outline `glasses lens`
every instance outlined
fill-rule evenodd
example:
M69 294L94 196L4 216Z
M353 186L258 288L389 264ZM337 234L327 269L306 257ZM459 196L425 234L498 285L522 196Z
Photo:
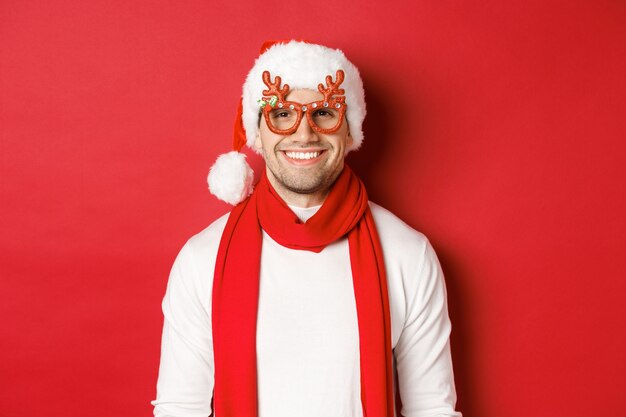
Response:
M311 117L314 124L318 127L322 129L331 129L337 127L342 121L341 112L337 109L329 107L325 107L313 111Z
M295 124L298 117L298 112L294 109L285 108L287 109L278 108L280 109L274 109L269 112L269 121L273 127L279 130L286 130L292 128Z

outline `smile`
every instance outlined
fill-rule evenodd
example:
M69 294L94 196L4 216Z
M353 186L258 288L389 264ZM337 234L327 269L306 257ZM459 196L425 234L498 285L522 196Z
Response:
M315 158L317 158L321 153L320 151L310 152L304 152L286 151L285 154L288 157L292 159L303 160L309 160Z

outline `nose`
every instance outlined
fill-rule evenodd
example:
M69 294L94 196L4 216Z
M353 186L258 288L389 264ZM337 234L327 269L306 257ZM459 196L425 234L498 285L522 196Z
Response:
M293 136L296 141L304 143L317 141L318 139L316 132L312 129L305 114L303 114L302 118L298 127Z

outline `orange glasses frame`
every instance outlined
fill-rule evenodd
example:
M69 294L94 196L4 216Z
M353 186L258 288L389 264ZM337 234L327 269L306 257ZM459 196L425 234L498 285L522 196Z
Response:
M336 132L342 125L347 105L345 103L345 90L338 88L344 79L344 74L343 70L337 70L336 75L336 80L334 83L330 75L326 76L326 88L320 83L317 89L324 95L324 99L304 104L285 100L285 98L289 92L289 87L288 83L281 87L281 76L276 76L272 84L269 71L264 71L262 76L264 82L269 89L262 92L264 98L260 101L263 108L263 113L269 129L276 134L285 135L293 134L298 128L301 122L304 112L311 128L317 132L324 134L328 134ZM297 111L297 118L293 126L288 129L278 129L273 126L270 120L270 113L275 107L288 109ZM339 120L336 126L325 129L321 128L314 123L313 118L313 113L318 110L323 108L336 109L339 113Z

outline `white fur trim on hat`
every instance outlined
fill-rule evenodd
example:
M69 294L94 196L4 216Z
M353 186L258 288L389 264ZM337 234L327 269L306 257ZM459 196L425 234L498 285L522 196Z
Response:
M257 100L262 99L262 91L267 88L262 79L262 73L266 70L270 72L272 82L277 75L281 77L282 85L289 84L290 90L306 88L317 91L318 84L325 84L326 75L331 75L334 81L337 69L342 69L346 76L340 87L345 90L346 113L350 134L353 140L347 151L359 149L363 139L362 124L366 114L363 84L358 69L347 59L342 51L315 44L297 41L273 45L264 53L257 58L253 67L250 71L243 86L243 110L242 117L248 146L254 149L254 143L258 133L259 113L259 105Z
M246 155L236 151L233 151L220 155L210 170L207 180L209 186L210 192L220 199L230 204L235 205L242 201L252 193L253 187L253 171L246 161Z

